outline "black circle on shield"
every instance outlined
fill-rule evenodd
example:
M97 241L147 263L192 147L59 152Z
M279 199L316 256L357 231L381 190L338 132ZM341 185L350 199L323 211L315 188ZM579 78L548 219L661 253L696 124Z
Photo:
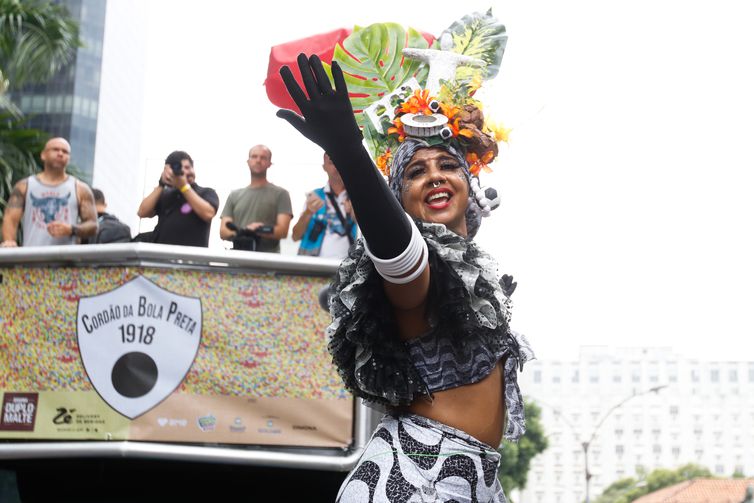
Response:
M113 367L111 375L112 384L117 392L126 397L131 398L137 398L146 395L155 385L158 375L157 365L151 357L144 353L140 352L131 352L123 355L118 359Z

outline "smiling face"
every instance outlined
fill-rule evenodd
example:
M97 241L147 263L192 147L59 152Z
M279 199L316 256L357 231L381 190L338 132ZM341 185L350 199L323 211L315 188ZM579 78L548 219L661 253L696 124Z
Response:
M469 190L463 167L458 160L442 148L433 147L418 149L406 167L403 174L403 188L401 196L402 205L409 215L422 221L443 224L449 229L462 236L467 236L467 231L465 215L468 202Z

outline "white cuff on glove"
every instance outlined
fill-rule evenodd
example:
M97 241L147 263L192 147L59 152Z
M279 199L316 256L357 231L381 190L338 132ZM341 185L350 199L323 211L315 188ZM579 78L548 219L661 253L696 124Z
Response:
M384 259L378 258L373 255L365 240L365 251L372 261L378 273L387 281L396 284L405 284L410 282L417 278L421 274L428 263L428 249L426 243L412 219L407 215L412 231L411 237L406 249L396 257L388 259ZM405 277L410 271L414 271Z

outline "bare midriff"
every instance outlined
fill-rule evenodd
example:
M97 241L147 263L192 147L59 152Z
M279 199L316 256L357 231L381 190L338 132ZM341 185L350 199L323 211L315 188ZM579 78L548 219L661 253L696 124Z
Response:
M400 408L401 411L405 411L431 419L460 430L485 443L494 448L498 447L502 439L505 422L504 381L502 368L505 359L498 362L490 374L476 383L458 386L447 390L432 392L432 399L418 398L409 406ZM423 303L411 309L396 309L394 312L401 339L405 341L428 335L430 328L426 315L426 305ZM396 287L386 282L386 290L390 298L390 289Z
M504 387L502 367L502 363L498 362L493 371L479 382L441 391L434 392L432 401L419 398L406 408L408 412L432 419L465 432L480 441L485 443L494 448L498 447L502 438L505 419Z

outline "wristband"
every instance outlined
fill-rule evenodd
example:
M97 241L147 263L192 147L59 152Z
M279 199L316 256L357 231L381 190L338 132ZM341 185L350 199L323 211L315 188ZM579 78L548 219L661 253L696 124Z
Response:
M386 280L391 283L398 284L405 284L410 282L417 278L421 274L428 263L428 248L418 229L410 217L406 213L411 229L411 237L406 249L396 257L388 259L381 259L373 255L365 241L365 251L372 261L378 273ZM413 272L407 276L403 277L403 275L413 270Z
M191 188L189 184L186 184L179 189L181 193L185 193L186 192Z
M75 224L71 225L71 236L78 236L79 226Z

